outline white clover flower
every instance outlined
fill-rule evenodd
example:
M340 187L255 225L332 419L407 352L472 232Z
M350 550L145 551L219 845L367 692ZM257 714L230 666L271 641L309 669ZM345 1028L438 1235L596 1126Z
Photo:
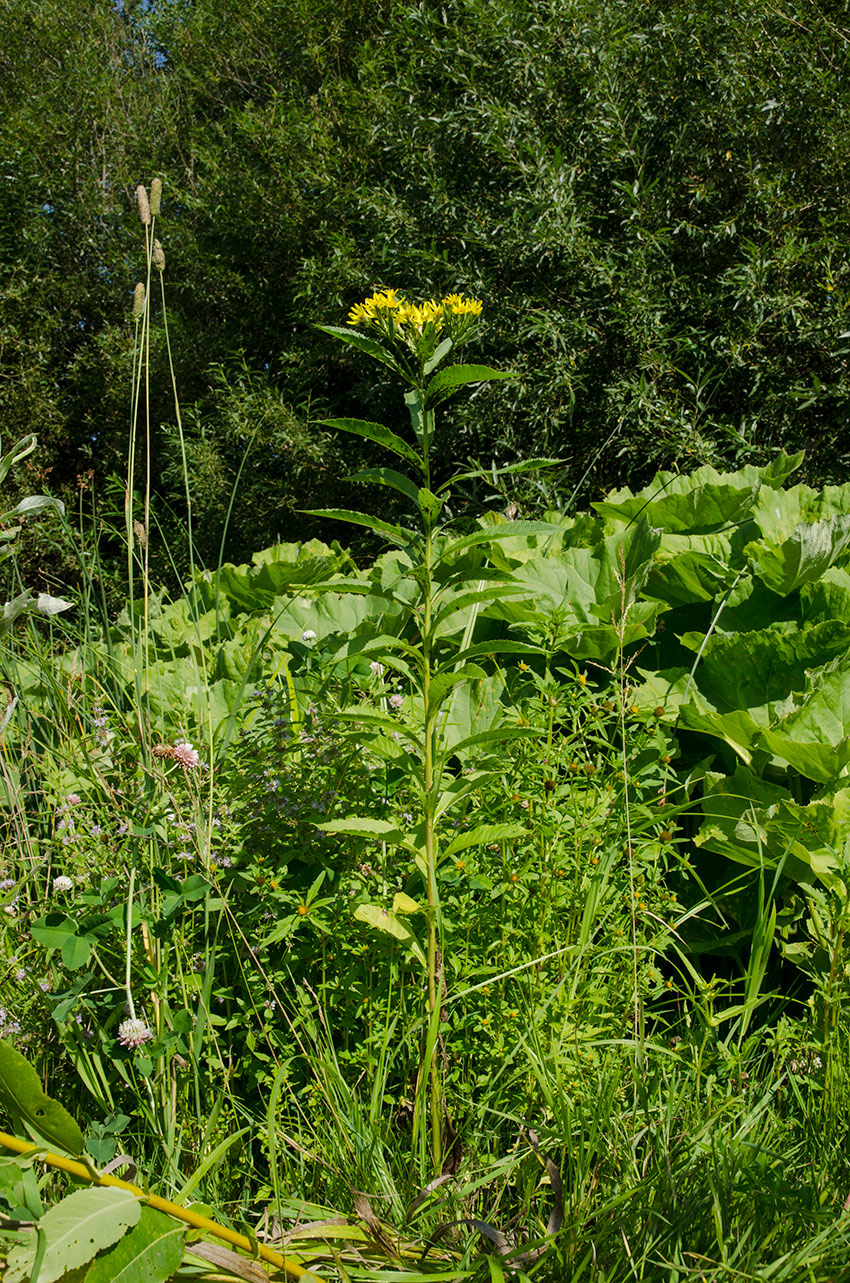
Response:
M199 754L188 741L177 741L173 747L173 757L184 769L189 770L195 768L199 765L200 759Z
M390 695L389 699L389 703L392 708L397 709L402 707L404 700L403 695L398 693Z
M384 665L377 661L372 661L369 666L371 671L375 677L379 678L383 677L385 670Z
M150 1027L142 1020L138 1018L131 1018L124 1021L119 1025L117 1037L120 1044L128 1049L135 1049L153 1036Z
M71 878L64 875L58 875L53 879L52 886L54 893L66 893L73 890L74 884Z
M66 795L65 802L70 806L75 806L81 804L81 796L72 792Z
M311 629L306 629L302 634L302 641L307 642L311 642L316 640L317 635L315 631Z

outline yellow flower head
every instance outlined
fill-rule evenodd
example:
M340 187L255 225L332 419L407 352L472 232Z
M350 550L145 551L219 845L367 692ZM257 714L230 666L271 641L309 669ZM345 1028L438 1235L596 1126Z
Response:
M471 298L466 298L458 294L449 294L441 302L454 316L480 316L483 306L481 301Z

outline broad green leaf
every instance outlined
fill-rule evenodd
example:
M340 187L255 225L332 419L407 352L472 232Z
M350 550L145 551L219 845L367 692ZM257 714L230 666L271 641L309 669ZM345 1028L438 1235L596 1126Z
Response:
M422 747L421 737L403 722L376 712L369 706L353 706L333 714L337 720L362 724L364 730L381 731L392 736L398 735L414 745L421 751Z
M451 350L453 345L452 339L447 337L438 344L430 358L426 362L423 368L423 373L427 378L433 371Z
M774 757L791 766L803 776L822 784L832 782L850 762L850 738L838 743L801 741L783 733L788 723L779 723L778 728L761 730L758 747L767 749ZM791 721L790 730L796 729Z
M403 892L399 892L394 896L393 903L393 912L397 914L401 913L406 914L414 914L422 911L421 907L417 902Z
M411 931L394 913L377 905L365 904L358 906L354 914L355 919L363 922L371 927L391 936L407 945L421 963L425 966L425 957L420 945Z
M850 659L845 653L822 668L809 674L809 690L796 704L795 708L774 729L800 743L825 743L837 747L850 736Z
M143 1206L138 1224L125 1235L111 1251L98 1257L86 1276L86 1283L165 1283L179 1268L183 1259L185 1240L185 1226L148 1206Z
M528 521L507 523L503 526L491 526L457 538L450 541L443 554L446 560L450 556L456 556L473 547L495 541L514 539L526 535L549 535L556 536L562 533L561 528L553 523Z
M84 1151L84 1137L77 1123L61 1104L44 1093L38 1074L21 1053L4 1041L0 1041L0 1102L10 1114L20 1116L36 1135L55 1148L77 1156Z
M746 709L737 709L727 713L720 713L701 708L694 703L689 703L681 706L679 710L679 723L685 729L701 732L720 739L727 743L745 763L750 764L753 756L754 746L758 740L761 729Z
M313 515L367 527L375 532L383 534L404 548L417 538L415 532L404 529L396 525L384 521L369 514L347 509L321 509L317 510L300 510L306 515Z
M136 1196L128 1191L113 1187L93 1187L72 1192L46 1211L37 1224L46 1239L46 1248L38 1277L40 1283L53 1283L68 1271L77 1269L93 1259L97 1253L111 1246L141 1220L141 1204ZM30 1277L36 1251L36 1241L11 1249L8 1255L4 1283L25 1283Z
M775 543L765 540L750 542L746 550L753 572L773 591L782 596L787 596L804 585L817 580L850 546L850 514L808 524L798 525L782 543Z
M714 634L705 645L704 634L688 633L682 635L682 644L695 653L704 647L695 675L695 685L701 695L720 711L748 710L757 722L765 726L775 720L774 707L794 692L802 693L807 689L807 671L846 653L850 647L850 623L832 620L794 631L782 632L769 629L744 633Z
M441 752L451 751L461 753L460 745L475 735L488 732L504 719L504 708L501 701L505 683L498 673L483 678L466 681L454 687L450 697L439 714L440 740Z
M512 373L499 371L485 365L469 365L461 364L447 367L437 373L430 381L425 391L425 405L435 404L445 399L464 386L489 381L511 379L515 377Z
M434 521L439 515L444 505L445 500L440 498L429 489L423 487L418 490L416 499L419 510L426 520Z
M840 790L830 798L801 805L792 798L788 790L759 778L741 765L731 777L709 776L702 808L705 818L696 840L697 844L738 863L754 868L781 866L783 874L799 882L811 882L813 877L830 887L836 884L836 870L844 860L850 833L850 789Z
M31 433L16 442L14 446L0 458L0 483L4 480L11 468L15 466L35 450L37 445L37 437L35 433Z
M49 509L55 510L64 515L65 507L60 500L42 495L32 495L23 499L12 509L0 514L0 522L5 523L19 516L26 515L32 516Z
M431 713L437 710L441 704L458 684L465 682L484 679L488 675L478 665L469 664L458 671L440 674L432 679L429 690L428 707Z
M315 827L330 834L354 836L376 841L382 841L394 846L405 846L409 845L404 834L394 822L368 817L348 817L341 819L319 823Z
M389 367L406 379L408 377L391 352L375 339L370 337L355 329L324 325L315 325L315 328L328 334L344 343L361 351Z
M376 467L359 471L349 476L347 481L354 482L367 482L382 485L394 489L409 498L418 506L420 491L409 479L393 469L381 467Z
M423 466L422 459L411 446L395 433L381 424L364 420L349 418L320 420L321 425L330 427L371 440L410 462L422 470Z
M478 825L466 832L458 833L441 851L441 859L446 859L460 851L474 846L478 846L521 838L527 836L527 831L522 825L503 823Z
M483 465L469 471L453 475L440 489L441 492L458 482L470 479L491 479L495 482L498 477L542 470L564 464L565 460L559 458L537 457L501 467L487 467Z

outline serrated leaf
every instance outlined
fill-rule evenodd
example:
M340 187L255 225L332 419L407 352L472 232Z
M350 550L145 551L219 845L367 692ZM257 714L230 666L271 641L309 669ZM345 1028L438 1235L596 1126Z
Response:
M331 834L342 834L399 843L404 840L404 835L394 822L368 817L348 817L341 819L325 822L315 825L318 829Z
M500 823L496 824L482 824L464 833L457 834L441 853L441 858L447 858L467 848L526 836L527 831L523 826L515 824Z
M76 1121L61 1104L44 1093L38 1074L21 1053L7 1043L0 1040L0 1102L11 1114L20 1116L36 1134L51 1146L75 1155L81 1154L84 1149L84 1137Z
M484 365L474 365L460 364L447 367L435 375L430 381L425 391L425 405L435 404L445 399L464 386L489 381L510 379L515 377L512 373L500 371Z
M169 1216L143 1205L139 1222L111 1251L97 1259L86 1276L86 1283L163 1283L177 1271L183 1259L185 1227L176 1223Z
M347 481L356 482L369 482L392 488L410 498L417 506L419 502L418 496L419 492L417 486L402 474L391 468L377 467L362 470L349 476Z
M429 711L433 713L447 697L452 690L460 684L469 681L485 679L487 675L483 669L473 664L468 664L459 671L440 674L433 678L430 684L428 702Z
M325 325L315 325L316 328L365 353L392 369L406 378L405 373L392 355L381 343L357 330Z
M140 1220L141 1204L136 1196L128 1191L112 1187L96 1187L75 1191L50 1208L38 1221L39 1229L46 1238L46 1246L38 1278L40 1283L53 1283L68 1271L77 1269L93 1259L100 1251L111 1246ZM36 1251L36 1242L31 1242L9 1252L3 1283L25 1283L30 1277Z
M378 533L383 534L402 547L407 547L416 537L416 533L402 528L394 524L383 521L368 514L354 510L340 509L321 509L319 510L300 510L303 514L323 517L366 527Z
M381 424L375 422L351 418L320 420L321 425L338 429L373 441L422 469L422 460L413 448L395 433Z

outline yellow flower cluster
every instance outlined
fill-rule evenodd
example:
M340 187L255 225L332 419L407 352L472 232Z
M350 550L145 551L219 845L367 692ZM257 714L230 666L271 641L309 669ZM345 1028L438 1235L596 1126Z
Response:
M352 307L347 321L351 326L365 325L380 329L391 337L412 338L416 335L422 335L429 324L435 333L440 331L448 321L450 329L472 323L482 313L482 302L455 293L447 295L439 301L433 298L420 303L413 303L399 296L395 289L385 288Z

